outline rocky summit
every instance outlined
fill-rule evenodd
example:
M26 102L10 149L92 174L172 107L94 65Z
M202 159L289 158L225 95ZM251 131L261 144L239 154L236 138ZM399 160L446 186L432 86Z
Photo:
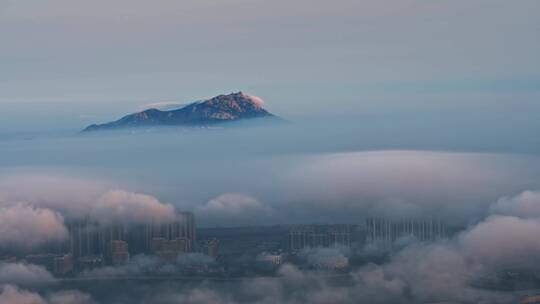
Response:
M220 95L204 101L191 103L182 108L168 111L164 111L156 109L150 109L125 116L118 120L102 124L93 124L84 129L83 132L103 130L113 130L126 128L130 128L154 126L206 126L241 120L260 118L266 118L277 119L277 116L273 115L263 108L264 103L261 98L254 96L248 95L242 92Z

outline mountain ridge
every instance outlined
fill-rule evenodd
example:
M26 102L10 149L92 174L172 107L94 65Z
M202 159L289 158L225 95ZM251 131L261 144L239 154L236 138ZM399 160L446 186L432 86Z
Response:
M229 122L236 121L259 118L281 119L263 108L264 102L261 98L254 96L248 95L240 91L236 93L218 95L207 100L194 102L187 105L179 109L169 110L161 110L153 108L127 115L115 121L99 124L93 124L85 128L82 132L87 132L103 130L114 130L130 128L156 126L205 126L221 124Z

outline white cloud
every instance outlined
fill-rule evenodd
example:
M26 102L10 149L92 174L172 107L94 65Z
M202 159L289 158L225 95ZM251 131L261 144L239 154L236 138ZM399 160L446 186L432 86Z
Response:
M188 104L177 102L172 101L170 102L157 102L147 103L142 105L137 108L137 111L143 111L149 109L156 109L164 111L179 109L187 105Z
M159 299L160 303L171 303L194 304L205 304L209 303L214 304L234 304L237 302L230 301L227 296L223 294L213 290L207 289L193 289L188 292L182 293L173 293L161 295Z
M538 237L540 234L540 223L539 219L526 219L510 216L492 216L472 228L461 236L459 240L464 254L468 257L473 259L480 264L485 264L492 268L516 268L539 269L537 262L540 258L540 241Z
M0 303L4 304L95 304L95 302L90 295L76 290L70 290L50 293L46 298L37 293L21 289L14 285L4 285L0 287Z
M243 194L233 193L227 193L210 200L206 204L195 207L195 212L201 221L214 224L228 225L257 224L263 224L269 221L274 214L274 210L270 207L259 201L255 198Z
M16 286L10 285L0 286L0 303L4 303L9 304L7 303L26 304L47 304L43 298L39 294L23 290L19 290Z
M142 223L147 222L172 221L175 217L175 211L172 205L162 203L154 197L142 194L129 192L121 190L111 190L100 196L90 210L90 214L92 218L104 221L116 222L121 221Z
M300 215L311 219L328 218L352 221L364 216L379 216L403 218L410 217L439 217L449 221L468 222L472 219L478 220L484 216L491 203L503 195L520 190L529 185L523 178L522 173L512 168L510 159L496 154L434 152L424 151L374 151L368 152L341 153L309 157L286 173L285 189L288 213Z
M0 263L0 284L28 285L32 285L46 283L50 283L55 281L54 276L41 266L31 264L13 263Z
M259 97L253 95L249 95L245 94L253 103L259 107L263 107L265 103L263 99Z
M540 192L536 191L524 191L518 195L513 197L506 196L499 199L496 203L491 206L490 210L492 214L510 215L517 216L525 218L535 218L540 217Z
M48 298L48 303L51 304L94 304L96 303L90 295L76 290L68 290L66 291L62 291L51 294Z
M102 194L108 190L105 183L79 177L75 176L50 173L17 173L0 175L0 195L7 202L14 202L21 201L39 207L55 210L67 217L78 217L87 215L98 196Z
M29 248L33 246L38 246L53 241L63 241L68 235L67 230L64 225L63 217L58 213L49 209L39 208L22 204L2 206L0 202L0 244L25 248Z
M154 197L147 195L113 188L109 185L96 181L77 177L58 175L24 174L3 176L0 179L0 196L7 201L23 201L28 205L41 210L49 209L59 213L68 218L77 218L89 216L97 221L106 222L116 221L135 222L169 221L175 218L175 210L172 205L161 202Z

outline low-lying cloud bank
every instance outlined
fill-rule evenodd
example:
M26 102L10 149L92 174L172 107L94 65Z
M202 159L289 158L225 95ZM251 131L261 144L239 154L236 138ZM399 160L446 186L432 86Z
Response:
M188 288L159 287L159 297L150 292L123 297L131 303L284 303L288 304L307 303L437 303L441 302L456 303L516 303L521 297L513 292L497 290L498 284L509 284L514 288L534 288L530 281L504 282L507 272L520 273L538 278L540 267L537 262L540 258L540 242L536 239L540 232L540 216L516 216L514 210L522 205L524 196L528 204L540 204L540 200L531 200L528 191L515 196L504 198L506 212L499 209L496 214L492 211L500 204L501 200L493 202L483 218L452 238L432 243L426 243L410 240L391 252L383 263L369 264L355 268L347 275L337 276L332 272L302 270L291 264L284 264L277 271L277 277L267 278L261 277L231 282L235 286L227 288L202 282ZM206 264L214 262L209 258L199 254L183 256L174 265L162 265L156 258L141 256L136 257L127 265L99 268L81 275L88 278L111 277L126 277L149 274L178 274L180 265ZM37 303L63 303L54 301L55 297L49 294L41 295L16 288L15 284L22 286L36 284L32 277L41 277L43 282L50 282L51 278L44 270L36 266L19 264L5 264L0 269L0 284L8 284L0 297L20 297L24 299L39 299ZM301 255L309 265L318 266L327 262L334 262L365 254L367 248L315 248L305 250ZM89 295L74 291L63 294L64 298L75 297L84 301L93 301Z
M537 192L525 192L518 198L520 202L511 213L507 211L508 198L527 189L540 188L540 177L535 172L536 162L509 155L415 151L374 151L295 157L293 162L269 161L267 170L256 177L268 187L236 187L235 192L226 192L203 201L173 201L174 205L162 202L153 196L124 190L120 187L91 179L65 175L37 173L16 173L0 175L0 217L5 218L0 224L4 243L15 243L24 248L44 241L65 238L64 219L88 216L103 223L168 221L175 217L174 209L194 211L200 226L244 226L248 225L329 222L361 223L365 216L378 216L392 218L440 218L452 224L467 225L480 221L488 211L493 215L504 211L511 215L538 214L535 204L526 202L535 199ZM33 219L26 225L11 225L8 221L19 221L19 218ZM212 183L204 186L205 193L213 193ZM238 177L237 182L243 183L244 179L256 179L251 177ZM22 232L27 238L18 237Z
M539 277L540 244L536 239L540 232L540 199L538 177L513 157L502 155L413 151L389 151L336 154L308 157L281 171L279 176L266 177L265 182L271 188L266 192L245 194L241 191L222 194L191 207L200 223L213 226L237 226L257 224L318 222L338 222L361 223L365 216L378 216L394 218L434 217L463 225L467 229L448 240L427 244L409 240L389 255L385 262L363 266L353 270L345 284L335 284L334 278L324 273L307 272L287 264L278 269L279 278L261 278L238 282L237 292L201 285L188 291L169 290L158 299L146 294L143 300L154 303L317 303L411 303L439 301L473 303L508 303L516 300L513 293L488 290L508 271ZM64 218L86 215L103 222L127 221L140 222L174 218L174 205L164 203L151 196L127 191L95 181L64 176L26 175L0 175L0 243L27 248L38 245L47 240L59 240L66 237ZM63 303L59 299L77 298L83 301L93 301L89 296L75 292L61 295L39 294L21 289L39 282L50 282L52 276L37 266L18 264L3 264L0 268L1 299L17 297L29 303ZM130 276L154 270L157 262L149 257L138 257L129 265L99 269L85 276ZM305 251L307 262L316 265L329 260L366 254L366 247L349 251L330 249ZM192 257L183 263L201 261L200 257ZM165 267L159 270L165 273L178 270ZM189 209L190 205L179 202L181 209Z
M22 263L0 263L0 303L12 304L96 304L91 295L75 290L66 290L55 292L47 292L42 294L29 290L43 286L49 286L52 284L58 285L60 284L54 276L43 267L35 265Z
M490 212L493 214L503 214L516 216L526 218L535 218L540 217L540 191L525 191L516 196L511 197L503 197L490 207Z
M499 287L510 287L518 289L535 288L534 282L528 280L506 281L508 272L523 274L525 279L530 276L539 279L540 267L537 262L540 258L540 243L537 237L540 233L540 216L516 216L514 210L519 209L525 199L528 204L540 204L540 195L531 200L530 191L504 198L506 212L498 208L495 215L493 211L502 200L494 201L480 220L452 238L432 243L427 243L410 240L391 252L385 262L378 264L368 264L354 269L347 275L340 276L322 271L315 272L302 270L291 264L284 264L277 272L278 277L245 279L234 283L234 288L223 288L202 283L192 288L181 290L166 289L161 291L159 298L146 293L144 300L154 303L289 303L437 303L441 302L456 303L515 303L522 297L515 292L503 291ZM315 248L305 250L301 255L309 265L318 266L327 262L333 262L365 254L366 248ZM100 270L100 275L129 275L144 272L146 263L139 262L132 265Z
M90 209L90 216L98 221L107 222L130 222L139 223L166 222L174 220L175 216L175 210L172 205L163 203L151 196L143 194L129 192L121 190L110 190L101 195Z
M527 163L531 168L538 165L511 155L417 151L376 151L368 152L340 153L309 157L290 170L286 176L287 207L292 206L291 212L301 214L306 218L319 219L324 218L352 221L359 216L366 215L395 218L434 217L460 223L465 223L482 218L493 201L503 196L512 195L533 187L540 187L540 179L530 170L526 170Z
M417 151L374 151L318 155L301 157L286 165L275 164L279 172L273 175L257 177L269 187L260 193L248 188L246 193L225 193L193 207L200 224L204 226L233 226L250 225L254 223L265 224L328 222L359 223L365 216L376 216L390 218L440 218L451 224L464 226L482 219L494 201L506 196L512 196L527 189L540 188L540 178L534 169L538 166L534 161L511 155Z
M62 241L67 237L68 233L64 225L64 218L57 212L50 209L42 208L24 204L4 205L0 202L0 244L3 246L15 246L28 249L37 246L53 241Z
M59 212L66 217L77 218L89 216L97 221L110 222L150 222L157 219L166 221L174 219L174 206L164 203L151 196L118 189L113 185L109 185L98 181L74 176L60 175L28 174L14 174L16 175L0 176L0 197L6 202L23 202L29 205L41 208L45 208Z
M24 175L4 176L0 177L0 244L4 246L12 246L23 249L27 249L50 242L61 241L67 237L67 230L64 223L66 219L88 218L101 223L140 223L163 222L174 220L176 216L174 205L161 202L152 196L111 188L107 185L95 181L60 175L54 176L37 175Z
M226 193L210 200L206 203L195 207L195 214L199 217L206 223L217 224L225 226L234 226L240 223L243 225L257 225L271 223L275 214L274 209L270 206L249 195L233 193Z
M0 263L0 284L31 285L47 284L55 282L54 276L43 267L38 265L18 263Z
M90 295L74 290L63 291L50 294L46 296L43 296L35 292L21 289L13 285L0 285L0 303L33 304L97 304Z
M81 274L82 277L93 278L122 277L131 277L143 275L158 275L179 274L187 267L200 267L214 263L214 259L206 255L199 253L186 253L178 256L177 261L173 263L169 263L165 264L156 257L154 256L138 255L133 257L128 264L116 266L109 266L101 267L86 271Z

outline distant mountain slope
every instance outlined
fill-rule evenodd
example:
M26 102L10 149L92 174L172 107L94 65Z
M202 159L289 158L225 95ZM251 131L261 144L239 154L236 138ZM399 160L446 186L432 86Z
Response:
M116 121L102 124L94 124L87 127L83 132L102 130L114 130L118 129L148 126L200 126L213 125L226 122L257 118L278 118L263 108L263 100L257 97L238 92L227 95L220 95L205 101L192 103L180 109L168 111L164 111L156 109L150 109L140 112L128 115Z

